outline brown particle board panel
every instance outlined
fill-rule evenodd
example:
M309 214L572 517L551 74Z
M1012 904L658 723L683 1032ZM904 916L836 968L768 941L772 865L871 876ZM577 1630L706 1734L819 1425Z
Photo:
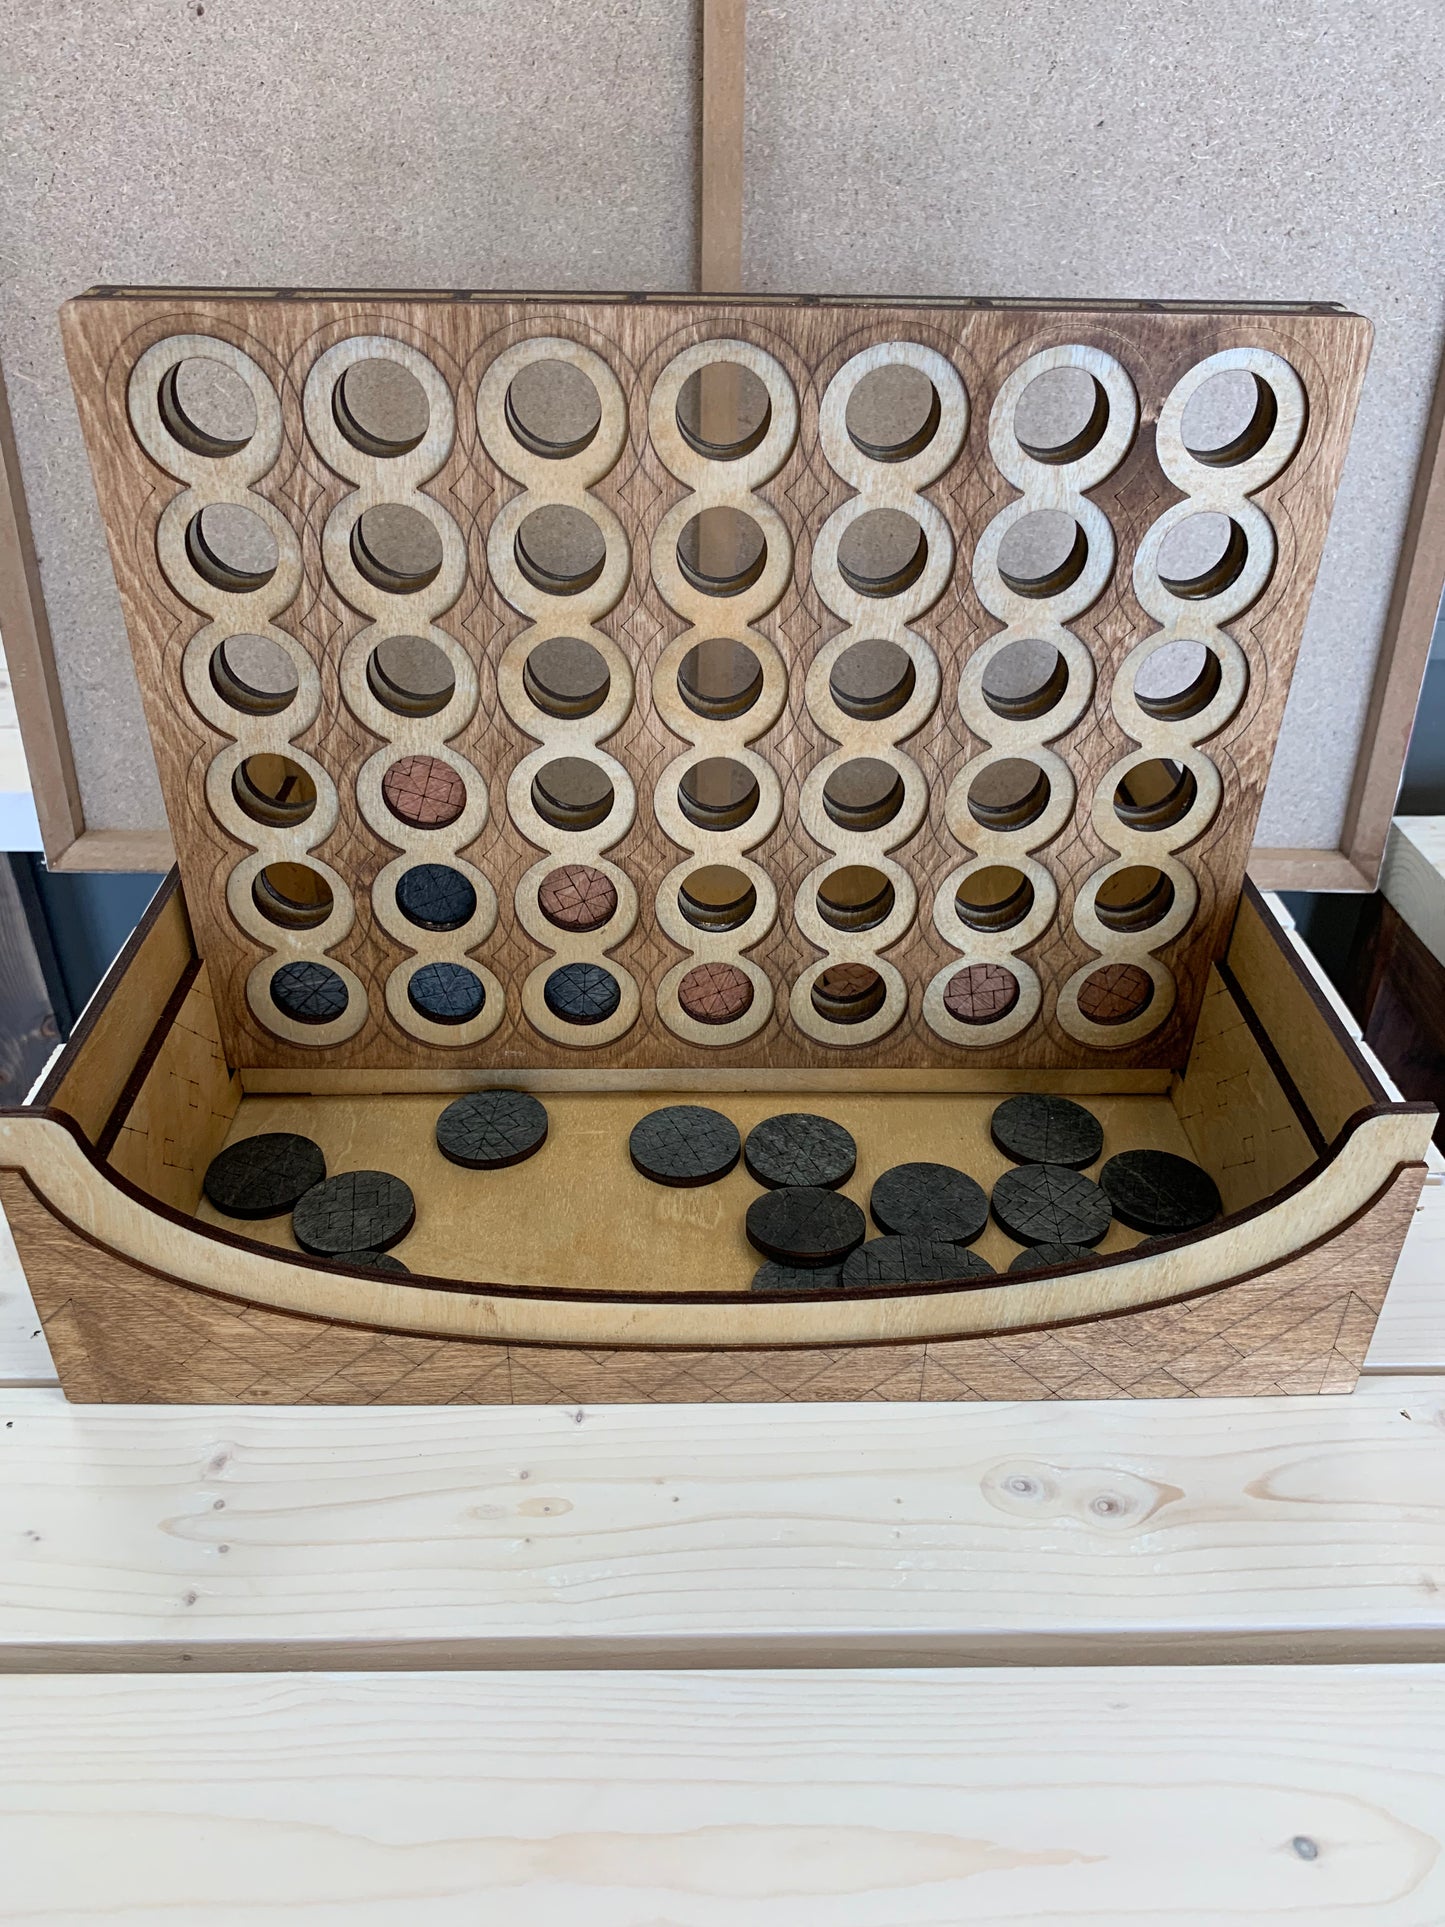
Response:
M1369 346L1366 322L1330 309L521 297L96 292L67 307L65 335L200 951L210 967L228 1059L243 1066L426 1069L529 1066L848 1068L1180 1066L1236 902ZM167 369L188 353L225 361L251 386L262 424L248 449L208 465L170 437L156 399ZM772 414L760 447L737 462L703 458L678 435L670 404L685 369L740 358L768 387ZM419 447L399 457L368 457L338 432L334 389L348 363L380 354L403 361L430 392L431 424ZM550 463L517 441L503 407L511 372L549 355L583 368L601 396L601 425L587 449ZM923 452L888 462L863 455L840 424L851 385L901 352L940 395L940 418ZM1265 375L1273 426L1238 468L1194 461L1178 435L1183 405L1209 362ZM1063 366L1093 374L1109 413L1094 445L1059 462L1034 459L1013 435L1012 408L1028 375ZM459 693L433 722L391 715L368 693L366 658L386 634L421 629L451 656ZM216 695L208 660L227 632L259 626L293 654L302 689L289 715L239 716ZM732 596L707 595L677 566L676 539L691 514L740 506L767 538L762 574ZM270 525L281 559L269 584L242 592L198 574L185 536L204 506L248 504ZM408 599L362 572L351 536L363 508L416 507L441 539L441 573ZM514 538L532 507L579 506L605 537L601 577L565 597L521 567ZM603 653L613 680L594 717L555 719L531 702L521 664L536 640L579 631ZM874 508L910 513L927 538L921 576L881 597L846 579L837 552L848 520ZM745 717L696 716L680 699L676 668L692 640L745 638L764 666L764 694ZM892 718L857 720L831 701L827 670L848 640L883 636L902 645L916 667L915 693ZM1193 720L1144 716L1131 677L1151 641L1201 639L1223 663L1222 686ZM1045 717L1002 719L981 697L982 669L1008 640L1041 633L1062 649L1069 685ZM400 924L391 896L399 870L422 860L460 864L479 886L476 918L453 938ZM232 799L230 775L248 754L290 755L318 784L309 823L257 832ZM577 856L613 877L621 908L593 941L561 940L535 909L541 876ZM1230 516L1244 543L1232 583L1165 587L1157 565L1164 535L1192 512ZM1019 585L999 556L1009 525L1034 509L1074 515L1088 552L1068 581ZM550 755L577 754L613 782L614 807L599 830L554 830L533 808L531 779ZM404 825L387 813L380 776L395 759L425 755L453 771L467 802L455 826ZM742 761L761 788L747 824L698 828L677 805L679 773L708 755ZM1104 931L1092 895L1108 872L1152 860L1175 884L1175 909L1148 933ZM757 887L757 908L739 931L700 933L680 917L675 890L690 867L728 862ZM1030 758L1049 778L1048 804L1031 825L980 828L966 801L972 779L1011 757ZM334 892L331 916L314 932L260 921L250 885L267 861L304 861ZM841 828L821 803L825 777L849 756L893 767L905 798L887 825ZM952 906L957 879L991 863L1015 863L1034 890L1033 908L1012 932L966 929ZM1122 825L1111 809L1116 782L1156 755L1194 783L1194 800L1172 826ZM620 1007L585 1036L547 1011L542 984L561 962L598 963L616 976ZM277 1018L266 989L275 968L321 962L346 986L346 1014L318 1026ZM874 868L893 890L893 909L870 931L824 926L816 887L846 865ZM712 1027L689 1018L678 988L692 966L721 961L751 980L752 1005L736 1022ZM451 1026L419 1016L408 995L413 972L429 964L474 971L487 993L483 1011ZM811 992L825 970L859 964L882 980L884 1007L849 1027L817 1014ZM992 1026L960 1018L954 977L973 965L1019 992ZM1086 982L1100 965L1149 1004L1114 1026Z

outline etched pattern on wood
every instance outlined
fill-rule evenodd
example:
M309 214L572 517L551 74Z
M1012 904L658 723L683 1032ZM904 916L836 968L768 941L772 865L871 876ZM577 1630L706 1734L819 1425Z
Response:
M683 1068L703 1049L719 1068L1180 1066L1236 902L1368 348L1368 324L1332 310L425 296L122 294L84 296L65 311L67 344L201 953L210 964L229 1058L247 1066L396 1069L449 1068L462 1046L493 1066ZM167 404L165 383L187 358L223 365L253 396L258 427L232 450L199 452ZM678 403L690 375L760 380L772 411L757 445L726 457L684 433ZM516 425L514 384L541 360L565 363L597 396L597 428L579 442L541 447ZM937 403L920 446L880 450L848 426L849 394L877 369L923 374ZM697 640L745 641L762 665L762 693L737 717L700 713L680 699L678 671ZM895 716L852 715L833 699L830 670L853 637L894 643L909 655L915 685ZM348 379L379 362L420 384L430 412L415 442L384 447L355 430ZM526 671L540 645L561 637L589 643L610 677L600 707L564 715L538 705ZM1099 402L1086 432L1061 449L1030 446L1015 419L1031 382L1061 372L1092 379ZM678 549L702 508L738 509L765 538L757 578L720 585ZM374 645L413 637L444 655L454 683L439 707L403 714L377 697ZM445 861L474 884L476 915L456 931L419 930L396 911L395 879L421 860ZM1217 372L1256 379L1259 422L1228 447L1192 454L1183 441L1186 403ZM839 552L853 522L880 507L911 518L922 540L920 570L861 585ZM220 644L259 632L291 660L297 688L279 707L237 708L215 666ZM1015 641L1050 643L1064 663L1062 687L1032 715L989 700L989 666ZM529 561L524 524L539 506L575 512L602 542L597 570L559 579ZM569 861L601 870L617 890L616 912L594 931L560 928L538 906L543 879ZM451 822L409 822L386 802L385 772L413 755L449 767L467 800ZM824 796L832 773L863 758L898 772L902 798L884 824L843 827ZM278 550L270 573L216 569L199 518L214 505L251 507ZM687 772L722 757L752 776L758 801L738 825L682 808ZM1134 687L1143 663L1166 644L1197 645L1212 664L1194 700L1144 707ZM1050 576L1022 579L1007 560L1017 523L1041 511L1072 518L1076 549ZM441 550L435 568L387 572L362 526L372 511L413 512ZM548 978L570 963L610 972L618 1002L599 1024L569 1024L545 999ZM599 819L539 814L533 779L568 757L611 788ZM1176 525L1207 512L1232 531L1222 564L1184 581L1160 572ZM684 915L677 892L699 868L735 869L751 890L736 923ZM975 784L1013 758L1044 779L1039 810L979 816ZM843 927L821 913L819 889L840 868L876 872L887 892ZM279 958L336 973L317 1009L287 1016L268 992ZM1098 1022L1083 991L1102 964L1149 978L1148 1000ZM1019 872L1031 900L965 920L958 892L1000 867ZM754 994L698 1016L681 987L711 962L746 975ZM254 807L243 764L279 758L305 783ZM1121 917L1108 893L1147 862L1162 875L1157 900ZM812 994L843 961L875 972L873 996ZM429 1018L412 993L426 969L466 1019ZM1182 808L1133 792L1144 768L1173 770ZM305 900L277 906L272 883L300 867ZM979 969L1011 995L961 995Z

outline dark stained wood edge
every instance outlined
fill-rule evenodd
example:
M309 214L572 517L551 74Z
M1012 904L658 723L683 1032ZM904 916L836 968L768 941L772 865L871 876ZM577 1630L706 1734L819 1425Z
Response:
M187 997L202 968L202 960L194 955L181 975L154 1026L96 1142L97 1153L103 1158L108 1159L122 1128L144 1085Z
M179 868L173 866L87 1004L75 1028L28 1106L22 1108L25 1115L42 1112L50 1106L55 1092L75 1065L109 1003L129 971L154 926L180 888Z

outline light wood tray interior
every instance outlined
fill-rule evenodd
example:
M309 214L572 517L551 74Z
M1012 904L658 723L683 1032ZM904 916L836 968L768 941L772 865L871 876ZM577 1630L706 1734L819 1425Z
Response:
M989 1140L989 1119L1008 1089L986 1094L837 1094L546 1093L550 1135L541 1153L520 1165L491 1173L465 1169L448 1162L435 1147L434 1123L448 1099L439 1095L347 1097L249 1095L241 1102L227 1142L271 1130L303 1132L322 1145L330 1171L376 1167L405 1179L417 1197L417 1225L395 1252L414 1272L443 1277L561 1289L655 1292L746 1291L762 1259L745 1238L744 1213L761 1189L741 1166L719 1183L695 1189L659 1187L633 1170L627 1151L628 1135L638 1119L667 1102L702 1102L728 1115L742 1132L779 1111L806 1109L831 1118L852 1131L858 1146L858 1171L844 1189L865 1211L874 1179L893 1164L919 1159L952 1164L969 1172L988 1192L1009 1163ZM1105 1128L1105 1158L1123 1150L1150 1147L1196 1156L1168 1095L1108 1095L1083 1098ZM196 1215L202 1220L294 1252L289 1217L251 1226L226 1219L203 1201ZM1002 1272L1020 1249L992 1220L973 1248ZM1116 1221L1099 1248L1102 1255L1129 1249L1140 1236Z

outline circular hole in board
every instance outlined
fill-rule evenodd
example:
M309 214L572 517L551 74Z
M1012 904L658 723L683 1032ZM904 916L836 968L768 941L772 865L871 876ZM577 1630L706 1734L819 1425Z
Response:
M345 1013L350 998L345 981L328 966L314 961L294 960L279 967L272 975L269 986L272 1002L283 1015L296 1022L320 1025L336 1021Z
M904 802L905 788L902 776L894 766L876 758L852 758L838 767L829 777L823 791L823 806L831 819L848 830L867 831L881 827L896 817Z
M1002 649L986 664L981 684L982 694L990 710L1006 719L1025 720L1040 717L1053 708L1064 695L1068 681L1068 667L1061 653L1051 642L1023 637Z
M610 672L600 651L583 639L556 635L539 642L529 653L523 667L524 690L532 702L546 713L562 719L575 719L595 712L606 699L610 686Z
M711 638L697 644L687 652L678 668L678 688L689 709L707 718L726 719L744 714L755 704L762 691L764 679L763 669L753 650L730 638Z
M1020 989L1017 978L1003 966L991 962L963 966L946 983L943 995L944 1010L958 1022L983 1025L1000 1021L1009 1014L1019 1001Z
M514 437L530 452L547 459L567 459L584 451L596 436L601 420L601 402L592 379L579 367L567 361L549 358L531 362L514 376L508 388L504 406L505 419Z
M771 421L771 403L765 383L750 369L733 361L719 360L694 371L682 384L676 406L676 419L680 433L693 450L711 460L735 460L755 450L766 437Z
M338 427L350 443L371 457L395 458L420 445L430 427L430 406L425 388L415 375L396 360L386 357L371 357L347 367L333 388L333 413Z
M1267 443L1278 421L1278 401L1270 384L1248 370L1222 370L1201 384L1186 403L1181 420L1181 437L1188 453L1199 463L1215 467L1231 467L1252 459Z
M829 967L820 974L812 986L810 998L814 1011L827 1021L846 1025L864 1022L881 1009L886 997L886 984L877 971L862 963L850 962Z
M1035 600L1061 595L1081 577L1088 560L1088 542L1084 530L1074 517L1060 510L1035 510L1019 518L1008 528L999 546L998 567L1001 578L1012 593Z
M1204 600L1222 593L1240 577L1248 558L1248 539L1242 527L1227 515L1206 510L1177 522L1168 532L1159 549L1158 566L1160 583L1169 593L1182 599Z
M424 717L440 712L450 702L455 691L455 674L446 653L431 639L410 635L389 636L372 650L366 666L369 691L382 706L401 716Z
M837 554L839 572L847 586L859 594L880 599L897 596L919 580L928 562L928 542L921 525L911 516L897 509L874 509L859 514L842 533Z
M1153 866L1135 865L1116 871L1096 892L1095 909L1099 922L1109 929L1121 932L1139 931L1152 927L1167 915L1175 900L1175 888L1168 875Z
M333 908L333 892L321 874L305 864L283 861L267 865L256 874L252 888L253 901L260 914L276 925L291 929L311 929L326 921Z
M536 508L522 520L514 540L514 555L520 571L532 585L548 595L567 596L582 593L600 579L606 560L606 542L602 529L591 516L574 506L553 503Z
M934 384L922 370L903 362L880 366L862 377L850 394L844 420L850 438L863 455L880 462L894 462L908 459L924 450L936 435L941 419L941 402Z
M1011 928L1025 919L1033 908L1035 895L1033 883L1018 869L1005 865L990 865L969 874L960 885L956 894L956 911L964 923L979 931L997 931Z
M685 1014L699 1023L720 1024L736 1021L751 1007L755 993L751 977L737 965L714 961L696 966L683 977L678 986L678 1001Z
M1222 666L1215 652L1198 641L1174 640L1159 645L1140 663L1134 678L1135 701L1145 713L1159 720L1184 720L1201 712L1216 697L1222 681Z
M399 759L388 768L382 779L382 798L397 819L415 828L442 828L457 820L466 806L466 790L462 777L443 759L424 755L414 755Z
M408 1001L419 1015L434 1023L459 1025L469 1022L481 1013L485 1003L485 988L480 978L469 968L451 961L439 961L424 965L413 973L407 984Z
M897 712L909 701L916 685L915 665L908 653L897 644L887 640L866 638L851 645L840 655L831 673L829 687L834 701L844 713L861 720L881 720Z
M531 792L533 806L540 817L555 828L577 831L591 829L604 821L613 808L615 797L612 781L600 766L584 758L567 756L552 760L539 770L533 780Z
M256 432L257 416L255 401L249 385L235 369L207 357L191 357L174 364L161 379L158 390L158 406L162 421L175 440L192 452L215 460L242 451Z
M756 908L756 889L744 873L730 866L709 864L690 873L678 889L679 909L690 924L705 931L725 931L737 928L746 922Z
M1132 828L1151 831L1169 828L1180 822L1192 807L1197 797L1197 782L1192 770L1171 760L1155 758L1136 765L1121 779L1115 791L1114 808L1121 822Z
M210 680L218 695L233 708L252 715L276 714L286 709L295 698L299 682L295 666L289 653L269 637L244 632L227 638L211 653Z
M883 873L869 866L849 865L832 872L817 887L817 907L822 920L840 931L853 932L866 930L884 922L894 909L895 893L893 884Z
M1034 460L1052 465L1075 462L1090 452L1102 438L1108 426L1109 404L1106 391L1093 375L1083 368L1064 366L1043 371L1027 384L1017 403L1014 416L1014 434L1022 450Z
M414 594L428 587L440 573L443 559L442 538L433 524L423 512L404 504L384 503L365 509L352 528L351 555L358 572L374 586L390 594Z
M711 596L728 597L743 593L760 580L767 562L767 544L758 521L735 507L720 505L703 509L686 523L677 541L677 561L682 574L693 587Z
M1102 1025L1123 1024L1142 1014L1153 999L1153 983L1148 973L1136 964L1112 963L1095 970L1080 986L1077 999L1080 1012L1091 1022Z
M758 807L760 795L758 782L748 767L730 758L704 758L684 772L679 784L678 804L687 819L702 828L715 831L736 828L748 821Z
M239 808L254 821L274 827L290 827L304 822L313 812L317 798L314 781L308 772L288 757L263 751L243 759L237 766L232 779L232 794Z
M221 502L208 505L190 519L183 539L188 560L197 574L214 587L229 593L253 593L266 585L274 575L280 557L275 536L258 515L240 503Z
M1003 758L984 767L973 780L968 793L968 807L975 820L987 829L1010 830L1025 827L1042 815L1050 800L1050 784L1047 775L1036 763L1024 758Z

